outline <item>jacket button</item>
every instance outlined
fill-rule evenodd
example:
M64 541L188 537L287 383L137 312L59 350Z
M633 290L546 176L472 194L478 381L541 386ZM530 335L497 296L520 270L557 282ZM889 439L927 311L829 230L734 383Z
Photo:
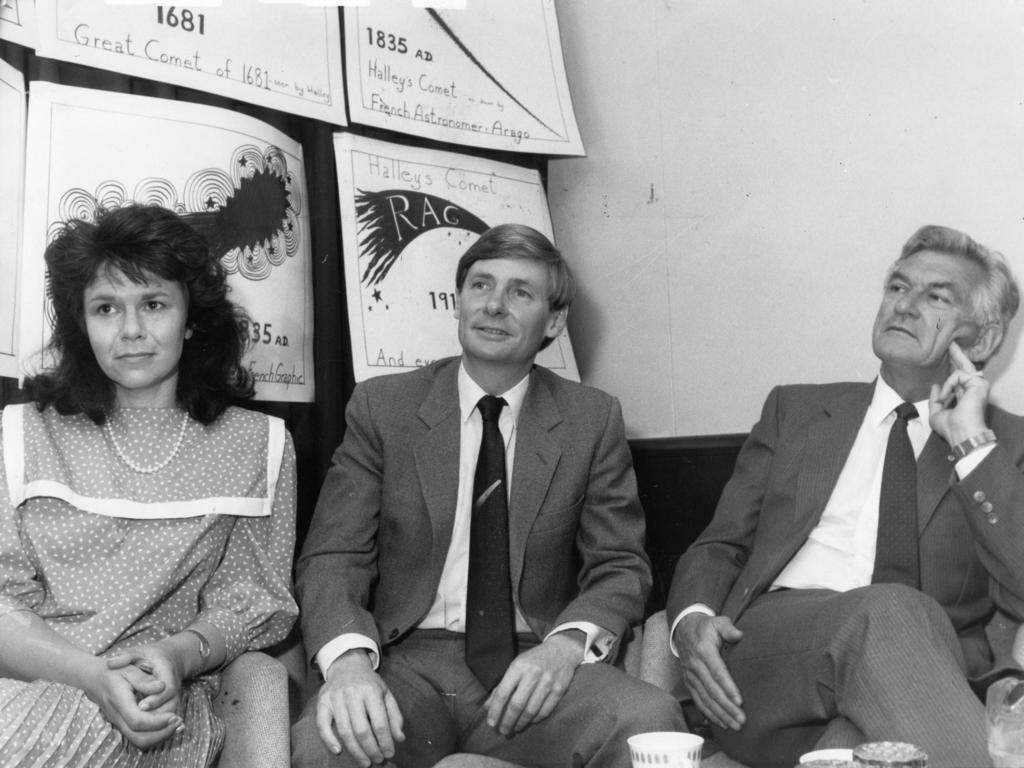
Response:
M987 517L988 523L993 524L998 523L998 515L995 513L990 513Z
M991 502L985 500L980 506L981 512L988 514L992 512L993 506Z
M985 501L986 497L983 491L979 490L974 492L973 497L974 501L980 503Z

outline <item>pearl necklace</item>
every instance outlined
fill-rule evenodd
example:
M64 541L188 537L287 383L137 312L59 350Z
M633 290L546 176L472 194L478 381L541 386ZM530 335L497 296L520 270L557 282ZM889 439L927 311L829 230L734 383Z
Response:
M103 429L110 441L118 457L132 470L141 474L153 474L163 469L172 462L183 445L188 422L188 412L183 409L181 424L175 445L169 456L157 465L149 467L140 466L130 459L118 443L110 426L109 418L104 422Z

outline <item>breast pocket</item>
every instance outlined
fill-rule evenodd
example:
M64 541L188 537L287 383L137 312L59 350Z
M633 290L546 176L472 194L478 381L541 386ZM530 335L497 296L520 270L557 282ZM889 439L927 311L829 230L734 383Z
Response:
M551 510L542 510L535 521L531 531L531 535L557 533L569 528L575 528L578 524L579 518L584 502L584 497L582 496L570 505Z

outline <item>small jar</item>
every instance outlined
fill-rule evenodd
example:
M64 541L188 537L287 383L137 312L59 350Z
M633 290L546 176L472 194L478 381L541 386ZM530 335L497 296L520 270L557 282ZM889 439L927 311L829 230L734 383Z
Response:
M864 768L927 768L927 754L917 746L903 742L880 741L861 744L853 749L853 761L855 765Z

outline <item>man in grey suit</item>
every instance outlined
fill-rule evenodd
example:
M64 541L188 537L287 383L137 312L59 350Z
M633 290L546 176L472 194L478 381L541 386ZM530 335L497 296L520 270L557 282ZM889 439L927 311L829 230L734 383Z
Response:
M679 706L667 694L624 673L610 663L631 625L641 621L651 573L643 548L644 523L618 401L599 391L567 381L533 364L537 352L562 332L574 291L572 277L560 254L542 234L519 224L490 228L465 252L457 268L459 357L440 361L414 372L372 379L357 386L346 409L347 430L324 485L296 572L306 651L326 680L293 730L293 763L300 766L393 764L428 767L455 751L489 755L529 766L622 766L629 763L626 737L645 730L686 730Z
M801 753L817 746L852 746L865 741L910 741L927 751L931 767L988 765L983 709L967 679L992 671L994 662L983 627L997 608L1024 619L1024 420L989 404L990 385L980 370L999 347L1018 305L1018 290L1002 258L956 230L931 226L914 233L889 273L873 330L873 348L882 365L876 382L778 387L773 390L738 459L711 523L678 563L667 604L673 650L679 657L688 687L727 753L751 765L793 766Z

